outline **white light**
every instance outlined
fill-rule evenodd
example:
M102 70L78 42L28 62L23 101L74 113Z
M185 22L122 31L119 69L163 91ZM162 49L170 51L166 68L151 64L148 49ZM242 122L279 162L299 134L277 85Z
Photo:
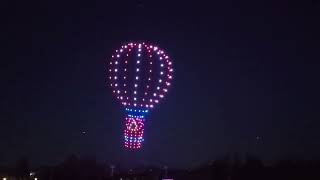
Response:
M112 55L112 58L114 58L114 55Z
M134 94L137 94L136 90L135 92L134 90Z
M117 76L114 76L114 79L117 79Z
M161 67L165 66L163 65L165 64L161 64Z
M138 49L139 52L141 52L141 49Z
M142 100L143 101L145 101L144 97Z
M147 92L143 93L146 95L147 95Z
M151 102L154 100L150 99L150 103Z
M170 57L166 56L165 55L165 59L168 59Z
M138 98L134 97L134 101L138 100L136 99Z
M159 55L160 53L158 50L157 54Z
M149 85L145 86L148 88L149 88Z
M163 72L161 70L160 74L163 75Z
M115 64L118 64L118 61L115 61Z
M163 80L159 79L159 83L163 82L161 81Z
M168 82L165 83L167 84L165 85L170 86L170 83Z
M172 79L172 76L170 76L167 78Z
M110 65L112 65L112 62L110 62Z
M139 85L135 84L134 83L134 87L137 87Z
M149 70L150 74L152 71L153 70Z
M123 49L120 49L120 52L123 52Z
M152 78L148 78L149 82L151 79Z
M162 57L160 57L160 60L162 60Z
M128 91L124 91L125 95L127 92Z
M139 44L138 47L141 48L141 44Z
M150 107L153 108L154 107L151 103Z
M121 55L117 54L117 58L121 57L119 56Z
M127 45L123 46L126 48L127 48Z
M126 87L126 84L123 84L124 87Z
M137 75L135 79L138 80L139 78Z
M159 48L156 47L154 47L154 51L155 51Z
M118 95L120 92L120 90L117 90Z
M156 96L158 94L154 93L153 92L153 96Z
M162 54L165 52L163 51L159 52Z
M123 98L121 95L120 99L122 100Z
M125 61L126 65L128 62L129 61Z
M158 86L157 89L158 90L161 88Z
M136 106L136 103L133 105Z
M138 60L137 63L138 64L141 62Z
M115 84L115 87L119 86L117 85L119 84Z
M124 76L124 79L126 79L126 76Z
M142 56L140 55L142 54L138 54L138 57Z
M111 75L109 78L110 79L112 79Z
M156 100L155 99L155 103L158 103L160 101Z
M136 71L139 72L139 68L137 68Z
M124 69L124 71L127 71L127 69Z
M152 62L149 63L152 64Z
M164 93L165 92L169 91L167 89L163 89Z
M117 72L119 70L115 69L114 71Z
M168 71L173 72L173 69L171 69Z
M171 65L173 63L171 61L167 64Z
M146 107L149 107L149 105L146 105Z
M162 98L165 96L161 94L160 93L159 97Z
M109 69L109 73L110 72L113 70Z

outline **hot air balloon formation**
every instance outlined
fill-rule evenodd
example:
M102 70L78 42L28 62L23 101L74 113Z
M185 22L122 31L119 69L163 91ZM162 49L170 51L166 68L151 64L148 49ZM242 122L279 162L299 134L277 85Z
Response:
M130 42L122 46L113 53L109 63L108 74L108 79L113 93L118 101L123 105L126 112L124 131L124 147L132 149L140 149L144 140L144 124L146 121L147 114L164 98L170 87L173 76L173 70L172 63L169 56L163 50L156 46L148 44L143 42L137 43Z

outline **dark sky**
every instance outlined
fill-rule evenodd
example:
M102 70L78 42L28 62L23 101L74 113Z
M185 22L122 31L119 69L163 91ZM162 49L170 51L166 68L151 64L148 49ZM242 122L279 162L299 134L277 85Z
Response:
M233 1L229 0L205 2L166 1L117 1L102 0L95 1L7 1L1 2L1 41L4 45L1 51L0 80L0 164L10 165L14 163L19 156L26 155L35 166L61 162L70 154L95 157L100 161L127 163L166 164L172 167L186 167L193 166L229 153L240 153L253 152L268 160L283 158L319 158L320 147L319 80L319 18L319 3L306 1L299 3L288 1ZM123 149L122 129L124 113L123 108L112 95L106 81L106 64L113 51L125 42L142 40L157 44L172 57L175 70L173 85L165 99L147 118L145 133L145 142L140 152L131 152Z

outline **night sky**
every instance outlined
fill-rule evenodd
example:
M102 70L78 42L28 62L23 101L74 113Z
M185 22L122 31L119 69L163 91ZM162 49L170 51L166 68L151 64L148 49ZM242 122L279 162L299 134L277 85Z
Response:
M103 0L95 2L91 1L6 1L1 3L1 43L4 43L0 57L0 164L11 165L21 156L28 156L33 166L50 165L61 162L72 153L82 157L96 157L98 161L127 164L144 164L167 165L171 167L191 167L227 154L252 152L258 154L265 160L272 160L284 158L301 159L312 159L320 157L319 68L319 18L319 3L308 1L297 3L290 1L234 1L228 0L207 2L161 1L116 1ZM106 65L110 59L112 52L124 43L143 40L157 45L166 51L172 59L175 70L173 84L164 101L151 112L147 118L143 148L140 152L127 151L123 147L123 120L125 113L123 108L116 100L107 84L107 76Z

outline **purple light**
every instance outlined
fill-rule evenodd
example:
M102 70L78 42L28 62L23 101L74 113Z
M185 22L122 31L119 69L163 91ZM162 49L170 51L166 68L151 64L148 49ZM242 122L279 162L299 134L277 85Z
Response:
M172 63L168 55L163 50L156 46L147 44L143 42L141 43L133 43L131 42L122 46L112 54L108 70L108 77L112 91L120 102L127 109L135 110L138 112L150 109L160 102L164 98L164 94L168 91L170 85L173 78L173 72ZM125 147L136 149L141 148L143 136L143 128L139 130L138 126L142 127L145 120L144 118L130 117L129 116L134 116L128 110L128 116L126 119L126 124L132 125L129 127L126 126L125 135ZM136 132L142 132L141 134L136 134ZM139 139L133 139L135 138L141 138Z

